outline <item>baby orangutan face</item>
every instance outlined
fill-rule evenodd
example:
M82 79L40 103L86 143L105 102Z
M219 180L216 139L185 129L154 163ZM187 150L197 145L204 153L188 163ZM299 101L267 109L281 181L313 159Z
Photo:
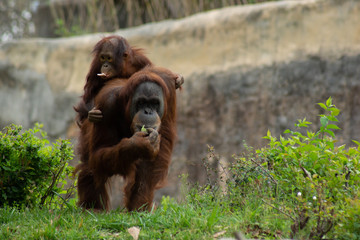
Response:
M102 44L101 50L98 54L98 60L101 66L100 69L100 73L97 74L98 77L99 75L102 79L107 80L117 77L121 76L125 73L124 66L124 62L127 61L128 55L128 51L131 51L130 47L128 46L126 42L121 41L117 38L112 38Z

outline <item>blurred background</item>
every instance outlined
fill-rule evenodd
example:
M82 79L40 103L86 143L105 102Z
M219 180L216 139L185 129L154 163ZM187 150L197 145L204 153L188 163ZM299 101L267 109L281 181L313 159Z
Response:
M76 146L78 129L74 121L75 113L73 108L82 94L86 74L90 67L92 47L104 36L115 33L126 38L132 46L144 48L147 55L155 65L165 67L184 76L185 80L182 91L178 93L178 138L173 155L168 186L158 191L158 198L162 195L177 196L180 190L179 174L187 174L190 181L203 183L207 178L202 159L209 159L208 146L214 146L216 153L212 168L220 168L219 162L224 166L249 146L256 148L266 146L267 141L262 138L270 130L273 136L278 136L288 129L293 129L297 119L306 119L314 123L313 127L319 126L317 116L323 112L315 103L326 101L331 96L335 105L341 110L339 127L336 133L340 144L352 145L352 140L360 140L360 0L289 0L285 1L235 0L95 0L34 1L7 0L0 3L0 128L15 123L30 129L37 122L43 123L50 139L70 138ZM117 207L120 197L120 191L114 191L113 205Z
M271 0L178 0L86 0L8 0L0 2L0 25L1 41L8 41L13 39L33 37L43 37L50 38L71 36L99 32L111 32L122 28L126 28L136 26L150 22L155 22L167 19L176 19L185 17L196 13L218 8L229 6L257 3Z

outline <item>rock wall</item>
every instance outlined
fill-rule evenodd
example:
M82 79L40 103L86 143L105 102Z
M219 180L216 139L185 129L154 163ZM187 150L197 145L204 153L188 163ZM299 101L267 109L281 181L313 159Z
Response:
M257 147L265 144L262 138L269 128L275 136L287 128L292 128L297 119L306 117L312 121L321 110L315 106L317 102L323 102L331 95L334 99L334 103L342 109L340 134L342 142L349 143L351 139L360 140L360 95L360 0L304 0L300 1L282 1L220 9L174 21L170 20L114 32L127 38L131 44L145 49L150 59L157 65L165 67L184 75L186 80L183 90L178 97L178 143L174 152L168 187L161 192L173 194L178 191L178 174L189 173L191 179L202 181L204 175L200 160L206 156L207 144L213 145L226 161L230 159L232 154L241 152L244 139L251 146ZM73 120L75 115L72 108L81 94L91 59L91 47L105 34L96 34L77 37L57 39L30 39L6 43L0 46L0 127L13 123L21 124L25 127L30 127L36 122L42 122L51 137L76 137L77 129Z
M340 143L350 144L352 139L360 140L360 93L360 54L353 56L343 56L336 59L324 59L317 56L311 56L307 59L274 64L250 69L236 67L212 74L202 74L192 76L187 84L185 101L179 119L179 126L188 126L179 134L180 142L178 148L185 159L197 159L197 167L193 166L195 162L190 161L187 168L191 176L204 176L199 156L205 156L206 144L213 145L219 154L229 160L233 154L241 154L244 139L248 145L257 147L266 145L267 141L262 138L269 129L274 136L279 136L286 129L294 129L294 123L305 117L319 127L319 120L317 116L322 113L321 108L316 106L316 103L325 102L330 95L336 106L341 109L340 122L341 131L337 131L340 137Z

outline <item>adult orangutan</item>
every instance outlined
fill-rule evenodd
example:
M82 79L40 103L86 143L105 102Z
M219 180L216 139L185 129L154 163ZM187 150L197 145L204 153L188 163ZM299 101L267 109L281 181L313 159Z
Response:
M86 79L86 83L84 87L84 93L80 102L73 108L78 112L77 121L79 126L82 124L83 120L89 117L91 121L99 121L102 117L101 112L93 108L94 106L93 100L97 94L107 81L117 78L128 78L133 74L148 65L152 65L151 61L145 56L142 49L131 47L125 38L115 35L105 37L96 44L92 52L94 56L88 73Z
M149 66L135 73L128 79L114 79L106 82L94 100L95 107L101 111L103 116L102 120L98 122L92 122L88 119L84 119L79 139L79 152L81 156L81 162L76 168L78 174L78 183L79 205L86 208L103 209L109 209L109 196L105 186L108 178L117 174L123 176L127 182L124 190L126 207L129 211L136 210L147 210L151 208L155 190L163 186L167 175L176 134L175 122L176 118L176 87L179 83L179 76L164 68Z

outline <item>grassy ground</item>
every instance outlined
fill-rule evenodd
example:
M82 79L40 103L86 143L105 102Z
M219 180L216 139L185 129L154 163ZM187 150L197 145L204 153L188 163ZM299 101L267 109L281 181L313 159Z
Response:
M278 238L288 235L289 227L288 221L281 216L272 208L268 208L259 202L249 202L246 208L233 209L220 203L204 199L197 199L198 203L180 204L169 198L164 198L161 206L149 213L127 213L120 210L107 213L95 213L73 208L50 211L46 209L18 210L11 208L0 208L0 239L134 239L127 230L133 227L138 227L140 231L139 239L214 239L224 237L233 237L233 233L240 231L249 237Z

